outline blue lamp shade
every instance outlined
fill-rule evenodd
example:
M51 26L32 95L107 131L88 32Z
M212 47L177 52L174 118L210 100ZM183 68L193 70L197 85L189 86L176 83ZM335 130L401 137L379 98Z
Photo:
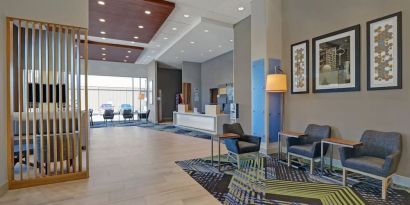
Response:
M281 93L287 92L287 78L286 74L269 74L268 76L267 74L266 85L266 92Z

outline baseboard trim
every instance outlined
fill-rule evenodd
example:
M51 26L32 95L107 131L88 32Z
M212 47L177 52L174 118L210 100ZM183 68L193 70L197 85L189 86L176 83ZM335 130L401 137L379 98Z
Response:
M8 190L8 183L7 182L5 183L4 184L0 186L0 197L4 195Z

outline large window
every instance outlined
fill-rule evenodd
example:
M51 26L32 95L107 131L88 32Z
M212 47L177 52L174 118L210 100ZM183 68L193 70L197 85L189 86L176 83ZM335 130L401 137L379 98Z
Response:
M147 78L113 77L115 76L104 76L88 75L88 99L89 109L93 109L95 114L102 114L105 109L112 109L116 112L121 112L122 109L131 109L134 111L143 112L147 112ZM84 76L82 76L82 80L84 80Z

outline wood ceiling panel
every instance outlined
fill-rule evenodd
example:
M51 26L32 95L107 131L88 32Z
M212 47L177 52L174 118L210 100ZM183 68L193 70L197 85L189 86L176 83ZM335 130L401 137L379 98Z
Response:
M98 0L89 0L89 36L103 37L121 40L132 41L144 43L149 43L150 41L171 13L175 7L174 3L169 2L162 0L102 0L106 3L103 6L98 4ZM150 15L145 14L146 10L152 11ZM105 19L107 22L100 22L99 19ZM142 29L138 28L139 24L145 27ZM102 31L107 33L104 35L100 33ZM134 36L138 36L139 38L135 40Z
M105 58L104 62L105 61L115 62L128 63L135 63L140 55L144 49L144 48L140 47L128 46L97 42L89 41L89 46L88 59L91 60L96 60L103 61L103 58ZM80 51L81 51L80 55L83 56L83 51L85 50L81 48ZM81 44L82 48L83 44Z

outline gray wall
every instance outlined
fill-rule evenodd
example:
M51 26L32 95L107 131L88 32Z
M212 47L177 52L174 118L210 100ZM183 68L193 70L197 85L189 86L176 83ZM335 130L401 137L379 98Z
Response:
M157 87L159 91L160 89L162 94L161 98L162 118L164 120L173 120L173 113L176 109L176 94L183 92L181 88L182 86L182 70L163 68L158 67L157 72Z
M151 81L153 82L153 102L152 104L148 103L148 109L150 110L150 114L149 119L151 122L155 122L159 121L157 119L157 62L155 61L153 61L147 65L148 78L148 82Z
M197 107L199 112L203 111L202 110L201 101L201 92L202 94L201 85L201 65L200 63L190 62L183 62L182 65L182 83L191 83L191 100L193 108ZM194 100L194 93L195 89L199 89L199 100L195 101Z
M0 75L0 110L6 110L6 95L5 84L6 80L5 69L5 55L6 30L5 21L7 16L56 23L76 26L88 28L88 1L80 0L72 0L68 1L64 0L38 0L34 1L30 0L2 0L0 3L0 49ZM7 181L6 145L6 123L0 123L0 195L1 195ZM0 117L0 122L6 122L6 112L1 112Z
M239 104L239 117L238 121L242 126L246 133L251 133L251 67L251 15L238 23L234 27L234 53L233 60L234 58L233 66L234 64L233 71L234 95L235 102Z
M284 0L283 5L283 41L282 54L284 67L290 69L290 44L313 38L317 36L361 23L361 92L315 94L304 94L294 95L286 94L285 119L285 129L303 131L308 123L328 124L333 126L333 135L358 141L364 130L369 129L384 131L395 131L403 134L403 151L398 173L403 176L410 177L410 133L409 125L410 117L410 76L406 68L410 63L410 43L409 39L410 31L410 0L303 0ZM403 90L376 91L366 91L366 22L399 11L403 11ZM289 69L286 70L290 74Z
M210 88L216 88L222 84L233 83L233 50L217 57L202 63L201 68L201 84L202 92L201 96L202 106L203 111L205 104L210 104Z

